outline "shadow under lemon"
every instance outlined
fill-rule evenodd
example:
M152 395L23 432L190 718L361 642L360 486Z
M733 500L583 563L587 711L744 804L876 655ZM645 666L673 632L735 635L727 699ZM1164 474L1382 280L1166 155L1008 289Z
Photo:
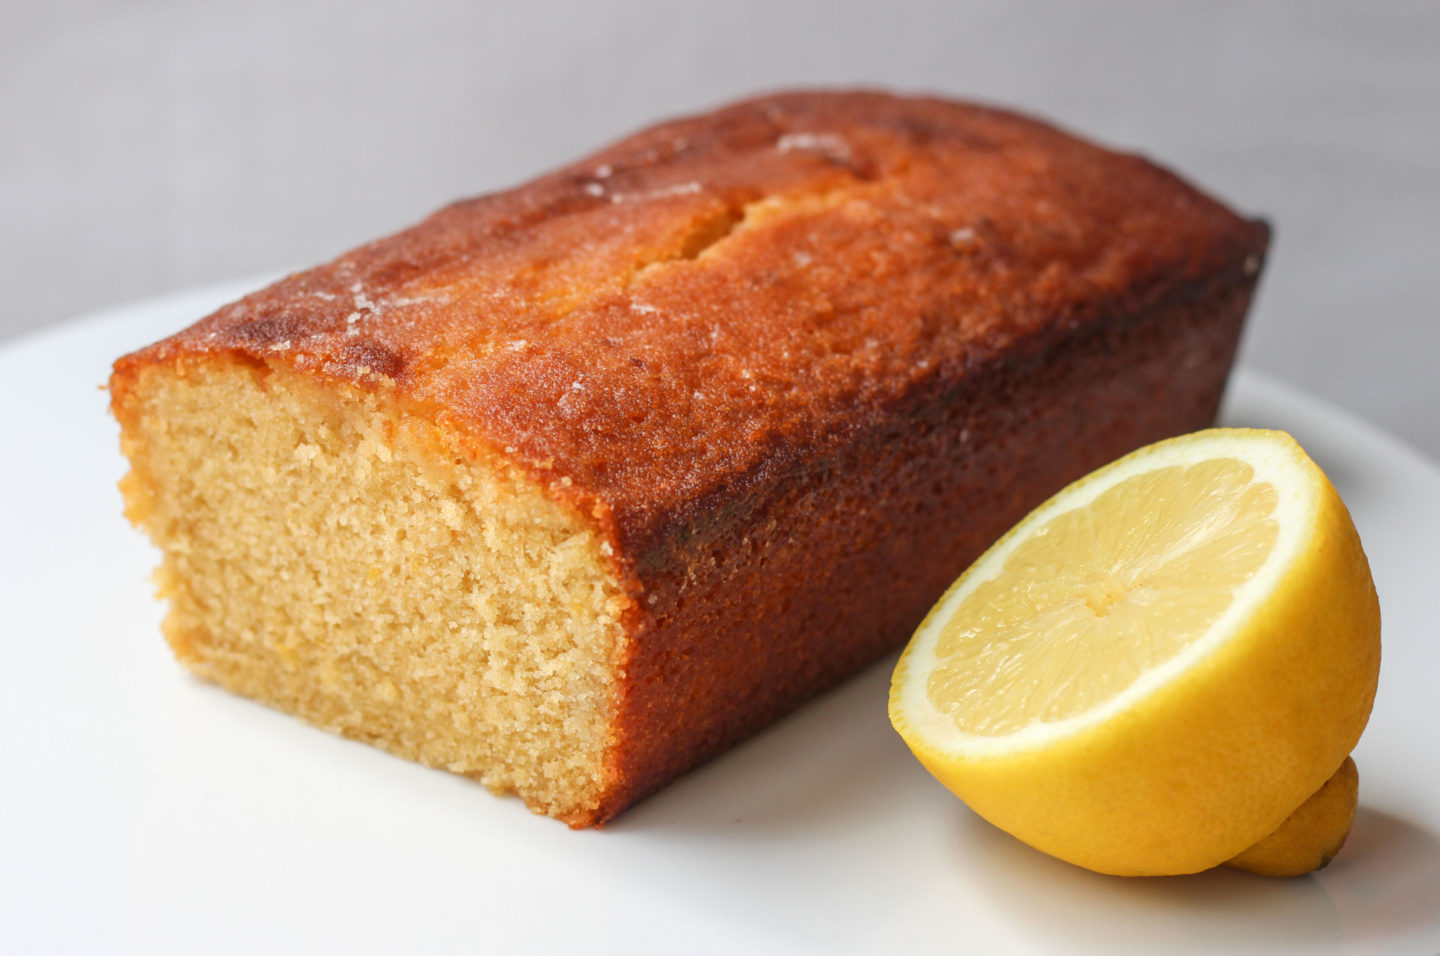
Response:
M1034 931L1068 943L1081 939L1092 945L1120 949L1136 944L1183 949L1249 950L1290 949L1303 946L1382 945L1417 943L1427 934L1436 934L1435 917L1440 911L1440 838L1406 820L1361 806L1345 846L1327 868L1299 878L1271 879L1223 867L1188 876L1119 878L1094 873L1044 855L961 808L949 835L956 859L984 869L988 878L981 884L991 903Z

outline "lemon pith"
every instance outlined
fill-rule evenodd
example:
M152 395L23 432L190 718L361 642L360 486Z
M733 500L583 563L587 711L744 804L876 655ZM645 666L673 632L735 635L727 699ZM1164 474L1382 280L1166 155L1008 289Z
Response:
M891 720L925 767L981 815L1041 850L1101 872L1143 874L1195 872L1223 862L1267 835L1323 784L1357 741L1373 701L1379 658L1379 614L1369 570L1348 514L1331 484L1288 435L1255 430L1216 429L1149 446L1075 483L1032 513L961 576L919 628L896 669L891 696Z

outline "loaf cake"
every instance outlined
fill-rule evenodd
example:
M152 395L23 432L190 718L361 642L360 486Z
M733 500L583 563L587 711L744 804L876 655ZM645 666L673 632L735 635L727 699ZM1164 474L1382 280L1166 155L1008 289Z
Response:
M518 188L453 204L405 231L286 278L116 362L109 388L131 470L122 484L128 515L160 548L166 638L194 674L335 732L481 781L575 827L596 825L901 645L946 584L1005 529L1066 482L1140 445L1213 422L1269 233L1144 159L1108 151L1021 116L951 101L857 92L771 95L654 127Z

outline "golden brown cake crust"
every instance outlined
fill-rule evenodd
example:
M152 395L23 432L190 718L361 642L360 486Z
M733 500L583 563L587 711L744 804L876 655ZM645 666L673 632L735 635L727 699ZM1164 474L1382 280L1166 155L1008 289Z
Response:
M573 823L596 823L901 641L946 581L1004 527L1064 481L1136 445L1212 418L1269 234L1144 159L1108 152L1021 116L943 100L858 92L776 94L655 127L525 186L449 206L413 228L275 284L116 364L117 392L143 364L196 361L220 352L375 391L513 463L595 517L634 603L617 665L624 676L608 800Z

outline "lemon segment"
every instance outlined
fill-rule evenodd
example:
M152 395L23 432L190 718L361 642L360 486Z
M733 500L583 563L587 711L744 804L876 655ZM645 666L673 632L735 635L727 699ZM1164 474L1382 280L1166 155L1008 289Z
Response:
M1379 661L1379 613L1369 570L1347 510L1322 472L1287 434L1254 430L1214 429L1149 446L1069 486L1026 518L962 575L922 623L894 672L891 721L926 768L984 817L1045 852L1101 872L1132 874L1190 873L1222 863L1267 835L1323 784L1357 741L1373 701Z

